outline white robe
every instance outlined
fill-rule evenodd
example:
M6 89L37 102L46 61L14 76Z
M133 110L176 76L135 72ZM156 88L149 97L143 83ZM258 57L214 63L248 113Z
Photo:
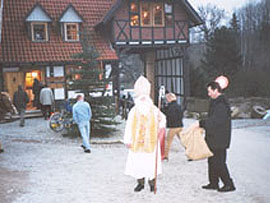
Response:
M126 163L125 174L133 177L137 179L146 178L147 178L151 180L155 177L155 169L156 151L156 147L154 151L154 152L150 153L142 152L134 152L130 149L129 151ZM136 106L138 110L139 108L140 113L147 114L150 110L153 105L154 105L152 101L149 97L145 97L145 98L144 102L139 99L135 100L135 105L131 110L128 116L128 118L125 130L124 141L125 144L131 144L132 142L132 125ZM156 106L154 109L154 113L156 117L160 115L159 129L160 128L165 128L166 126L166 119L165 115L161 112L159 110ZM158 154L157 171L157 175L162 173L161 158L160 144L158 141Z

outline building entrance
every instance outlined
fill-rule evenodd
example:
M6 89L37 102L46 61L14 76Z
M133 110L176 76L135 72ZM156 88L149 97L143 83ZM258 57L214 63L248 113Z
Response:
M41 89L41 85L40 82L42 77L41 72L40 70L33 70L25 73L25 78L24 82L25 90L29 98L29 102L27 106L27 110L33 110L38 108L39 106L39 93ZM37 85L39 86L34 87L34 83L35 79L37 79L39 83Z
M173 92L177 97L177 101L179 104L183 102L185 94L184 89L184 77L183 50L179 47L174 47L170 48L158 49L156 52L155 73L156 89L158 90L162 84L163 85L164 85L166 90L170 92Z

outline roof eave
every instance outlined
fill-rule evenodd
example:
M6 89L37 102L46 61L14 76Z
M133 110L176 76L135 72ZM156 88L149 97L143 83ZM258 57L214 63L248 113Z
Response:
M181 0L181 3L185 6L188 13L191 18L192 22L190 25L190 27L192 27L200 25L204 23L200 16L198 14L187 0Z
M116 3L112 5L110 9L103 17L100 21L96 23L95 27L99 26L101 24L105 24L110 21L110 20L114 15L117 10L118 10L122 3L122 0L118 0L115 2Z

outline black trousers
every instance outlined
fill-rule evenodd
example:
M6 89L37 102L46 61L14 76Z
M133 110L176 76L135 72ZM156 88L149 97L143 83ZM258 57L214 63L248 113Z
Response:
M230 185L232 184L232 180L229 173L226 162L226 149L219 149L217 150L212 150L214 156L208 158L208 170L209 180L210 184L217 185L218 185L219 179L220 178L224 184L225 185Z
M49 118L51 114L52 110L51 112L51 105L42 105L42 112L45 119Z

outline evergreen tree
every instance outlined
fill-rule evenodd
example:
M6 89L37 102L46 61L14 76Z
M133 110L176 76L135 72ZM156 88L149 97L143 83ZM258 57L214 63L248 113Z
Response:
M233 12L232 18L230 22L230 26L232 30L235 34L239 34L240 30L239 21L237 18L236 14L234 13Z
M81 32L81 40L82 52L73 55L72 57L77 61L75 65L79 68L73 70L70 75L70 79L68 88L71 90L74 90L78 93L84 93L86 101L90 103L92 111L91 127L93 134L102 133L107 133L112 131L117 123L113 119L115 116L115 108L114 101L113 97L105 96L103 95L106 90L106 86L110 81L104 77L105 74L103 68L100 68L100 63L98 60L99 54L93 45L91 45L91 34L87 31Z
M242 58L240 52L240 48L234 28L228 28L224 26L220 28L217 28L211 38L206 43L207 47L206 52L202 60L202 67L204 71L208 76L209 79L213 79L217 76L222 74L229 76L231 79L240 68L242 63Z

